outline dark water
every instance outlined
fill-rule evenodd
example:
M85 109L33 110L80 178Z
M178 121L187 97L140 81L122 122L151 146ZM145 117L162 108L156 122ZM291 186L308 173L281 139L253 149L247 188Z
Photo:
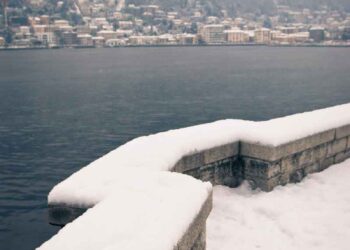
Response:
M58 229L47 224L46 213L46 197L52 186L86 164L132 138L145 134L227 118L259 120L350 102L350 48L278 48L256 47L195 47L191 48L129 48L117 49L22 51L0 52L0 249L33 249L54 234Z

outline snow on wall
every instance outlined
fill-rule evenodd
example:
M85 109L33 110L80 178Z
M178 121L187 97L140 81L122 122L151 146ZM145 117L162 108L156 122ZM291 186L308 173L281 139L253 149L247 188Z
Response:
M328 130L350 124L350 103L330 108L303 113L267 121L257 122L238 120L226 120L180 129L173 130L152 135L137 138L123 145L85 167L54 187L48 197L49 204L53 205L57 204L83 208L96 206L68 225L39 249L111 249L143 249L148 245L152 249L170 249L183 233L184 229L199 210L200 205L204 202L211 188L211 184L204 184L190 177L183 177L179 174L165 172L172 169L176 162L184 156L206 149L238 141L244 141L276 146L282 144ZM133 238L133 233L141 229L141 233ZM84 245L88 236L90 244ZM141 220L134 219L133 214ZM155 240L156 236L163 241ZM165 229L169 224L171 229ZM111 224L111 220L118 222Z
M276 146L282 144L324 131L350 124L350 103L338 106L260 122L237 120L224 120L186 128L167 131L152 135L137 138L121 146L93 162L54 187L48 197L49 204L62 203L77 206L93 205L105 197L105 183L119 182L123 179L131 179L135 172L168 171L184 156L202 150L241 140L251 142ZM81 188L84 186L93 187L94 193L88 188ZM131 178L125 178L128 174Z
M78 185L73 188L83 189L81 193L72 189L73 193L72 197L89 192L93 192L94 202L100 202L73 222L68 224L38 249L43 250L49 249L54 250L68 249L75 250L79 249L90 250L102 249L145 250L172 250L185 233L191 223L198 214L212 190L211 183L204 183L189 176L176 173L164 172L155 172L132 176L120 176L117 181L108 181L101 185Z

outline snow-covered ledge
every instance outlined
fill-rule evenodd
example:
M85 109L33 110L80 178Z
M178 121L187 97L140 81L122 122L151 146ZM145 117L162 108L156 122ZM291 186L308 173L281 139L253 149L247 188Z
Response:
M60 249L64 247L71 249L100 249L104 247L118 249L150 249L205 249L205 227L203 223L211 208L211 188L208 184L174 172L184 173L204 181L231 186L237 186L245 179L254 186L270 192L276 185L299 181L308 173L320 171L329 166L350 157L350 103L325 109L259 122L236 120L225 120L136 138L85 167L54 187L48 197L50 223L64 225L84 213L76 220L64 228L55 236L43 245L41 249ZM199 216L200 223L194 223ZM158 241L152 245L148 241ZM183 241L193 243L179 244ZM169 227L175 230L163 230Z
M92 207L73 222L69 223L48 241L37 249L64 249L77 250L116 249L131 250L135 249L156 250L186 250L190 249L199 250L205 249L206 220L212 208L212 185L182 174L166 172L145 172L137 173L133 171L125 170L121 175L110 178L106 173L95 174L91 171L86 171L86 178L77 184L68 180L65 184L72 187L73 192L69 194L63 194L64 186L62 192L51 205L55 206L56 212L68 214L78 208L86 209Z

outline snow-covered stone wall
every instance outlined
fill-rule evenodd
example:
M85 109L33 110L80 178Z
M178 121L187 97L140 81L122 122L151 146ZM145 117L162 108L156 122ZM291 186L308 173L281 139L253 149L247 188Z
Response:
M264 145L242 142L241 147L240 156L242 160L244 175L244 179L249 180L252 185L266 191L271 191L276 185L284 185L290 182L298 182L308 174L321 171L333 164L339 163L350 157L350 125L343 126L325 131L281 145L273 147Z
M200 181L209 181L214 185L218 184L236 187L245 179L254 187L270 192L275 186L299 181L309 173L320 171L335 163L340 162L350 157L350 103L329 108L260 122L236 120L225 120L156 134L137 138L129 142L88 165L54 187L48 196L49 210L49 219L52 224L64 225L81 216L68 225L49 241L43 245L41 249L61 249L71 245L76 249L99 249L103 247L117 249L146 249L145 244L152 247L148 249L205 249L205 221L211 209L211 185ZM157 235L153 240L163 240L150 245L143 233ZM101 227L111 231L101 235L98 228L94 227L94 223L102 223ZM85 238L88 234L95 235L96 239ZM141 220L134 220L138 215ZM133 230L140 231L135 235ZM139 210L133 208L136 204Z
M251 185L255 188L259 188L265 191L271 191L276 185L284 185L290 182L298 182L308 174L311 173L321 171L333 164L339 163L350 157L350 125L347 125L324 131L276 146L265 144L243 141L235 142L194 153L181 158L176 164L172 170L178 172L190 175L204 181L209 181L214 185L223 185L234 187L240 185L243 180L248 180Z

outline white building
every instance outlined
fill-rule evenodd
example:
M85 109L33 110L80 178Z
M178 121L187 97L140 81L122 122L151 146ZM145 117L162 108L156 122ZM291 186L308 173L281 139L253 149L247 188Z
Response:
M255 42L261 44L265 44L270 42L270 29L264 28L259 28L261 29L256 29L254 32L254 36Z
M189 34L183 33L185 34L178 34L177 37L178 43L182 45L191 45L198 44L198 36L194 34Z
M126 41L123 39L110 39L106 41L105 45L109 47L115 47L124 46L126 45Z
M204 25L200 30L200 35L202 40L207 44L220 44L224 43L225 39L224 34L224 26L222 25L217 24L213 24L211 25Z
M129 39L129 43L132 45L152 45L157 44L158 40L158 37L156 36L130 36Z
M42 33L36 33L35 35L36 37L42 44L47 45L56 45L57 43L57 39L56 35L52 32L44 32Z
M92 37L93 45L96 47L103 47L105 42L105 41L104 37L98 36L96 37Z
M5 39L2 37L0 37L0 47L6 46L5 45Z
M84 46L91 46L95 45L93 43L92 36L89 34L78 34L77 37L77 39L79 43L79 45Z
M230 30L226 30L224 31L225 35L225 40L229 43L245 43L249 42L249 34L246 32L242 30L236 29L232 29Z
M98 32L97 31L97 35L98 37L102 37L106 40L119 38L117 36L117 33L115 31L111 30L102 30Z

